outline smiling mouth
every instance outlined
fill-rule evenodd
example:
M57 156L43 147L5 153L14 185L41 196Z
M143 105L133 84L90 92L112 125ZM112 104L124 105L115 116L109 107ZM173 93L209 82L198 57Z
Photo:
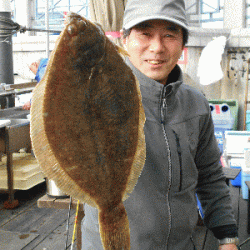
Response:
M146 60L147 62L154 65L158 65L163 63L167 61L164 60Z

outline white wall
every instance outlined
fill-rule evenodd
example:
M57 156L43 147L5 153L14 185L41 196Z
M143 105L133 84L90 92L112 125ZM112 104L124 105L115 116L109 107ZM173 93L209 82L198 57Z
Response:
M224 28L245 28L246 26L246 17L245 19L246 11L246 0L236 0L238 1L232 0L225 0L224 5Z
M24 78L23 81L28 81L33 78L34 78L34 74L29 70L28 66L33 62L39 59L39 58L46 57L46 37L44 36L30 36L25 38L21 36L17 37L13 37L13 55L14 69L14 73L17 73L20 77ZM56 39L59 37L54 35L50 37L50 50L54 49ZM19 78L15 77L15 81Z

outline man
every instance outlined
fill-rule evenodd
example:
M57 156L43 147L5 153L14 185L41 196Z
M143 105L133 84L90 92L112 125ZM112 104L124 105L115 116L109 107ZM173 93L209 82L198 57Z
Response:
M201 93L184 84L181 69L177 66L177 62L181 55L188 36L188 30L185 15L185 6L183 0L129 0L126 6L124 17L124 24L122 33L124 45L129 55L126 61L139 81L142 95L142 101L146 117L144 129L146 141L146 163L134 191L124 203L129 219L131 243L131 250L166 250L184 250L196 249L192 240L192 234L197 223L198 214L197 209L196 192L203 207L205 225L209 228L220 241L219 250L236 250L237 236L237 229L233 215L229 190L226 184L221 165L219 164L220 152L214 136L214 130L208 102ZM98 229L97 210L86 205L85 210L86 215L82 230L83 250L89 249L102 250Z
M32 63L29 67L29 68L35 75L35 80L39 83L43 76L44 76L48 61L48 58L42 58L38 60L37 61ZM24 104L22 108L26 110L30 110L31 106L31 100Z
M40 81L44 75L45 73L46 68L48 63L48 58L42 58L37 61L32 63L29 67L29 68L35 75L35 79L37 82L41 82Z

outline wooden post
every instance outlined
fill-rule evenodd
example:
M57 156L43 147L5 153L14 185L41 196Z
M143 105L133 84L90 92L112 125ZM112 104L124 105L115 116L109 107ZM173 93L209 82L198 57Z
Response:
M83 219L85 215L84 211L79 211L78 213L77 228L76 227L77 233L76 231L77 235L77 250L81 250L82 248L82 236L81 225L82 219Z
M47 196L49 195L44 195L44 196L39 199L38 198L37 204L39 208L47 208L64 209L68 209L70 200L69 198L61 199L54 198ZM85 215L84 210L84 204L82 203L80 203L80 207L79 207L77 223L76 228L76 236L77 250L81 250L82 243L81 236L82 238L81 225L82 219L83 219ZM72 209L76 209L77 205L77 200L73 199L72 202Z
M11 152L7 152L7 166L8 184L8 188L9 196L8 200L4 202L4 208L7 209L12 209L16 208L19 204L18 200L15 200L14 197L14 189L13 184L14 186L13 166L13 159L12 154Z
M8 183L9 197L9 201L11 204L14 200L14 191L13 184L14 180L13 167L13 160L12 153L8 152L7 153L7 167Z

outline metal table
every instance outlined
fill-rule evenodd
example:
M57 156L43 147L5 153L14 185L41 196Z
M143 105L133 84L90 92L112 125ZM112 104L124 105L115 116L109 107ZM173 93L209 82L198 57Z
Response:
M17 84L9 85L11 89L3 91L1 89L0 94L0 99L1 109L7 109L12 107L15 106L14 100L16 95L19 95L29 93L33 91L34 87L37 83L36 82L32 83L22 84Z
M10 119L10 123L7 126L0 128L0 152L6 154L7 158L7 164L8 186L8 190L9 196L8 200L4 202L4 207L8 209L12 209L18 206L18 201L14 200L13 175L13 163L12 154L19 151L20 149L25 148L27 149L27 153L31 151L30 128L30 121L26 119Z
M7 158L7 165L8 187L8 192L9 196L8 200L4 203L4 207L8 209L12 209L18 206L18 201L14 200L13 177L13 163L12 154L19 151L20 149L25 148L27 149L27 153L31 151L30 128L30 121L26 117L29 112L21 109L23 108L17 107L18 108L0 109L0 121L4 126L0 126L0 154L6 154ZM3 121L8 121L7 123Z
M227 185L229 185L229 181L232 180L234 180L239 174L241 170L241 169L234 168L224 167L223 166L224 175L225 173L226 181Z

